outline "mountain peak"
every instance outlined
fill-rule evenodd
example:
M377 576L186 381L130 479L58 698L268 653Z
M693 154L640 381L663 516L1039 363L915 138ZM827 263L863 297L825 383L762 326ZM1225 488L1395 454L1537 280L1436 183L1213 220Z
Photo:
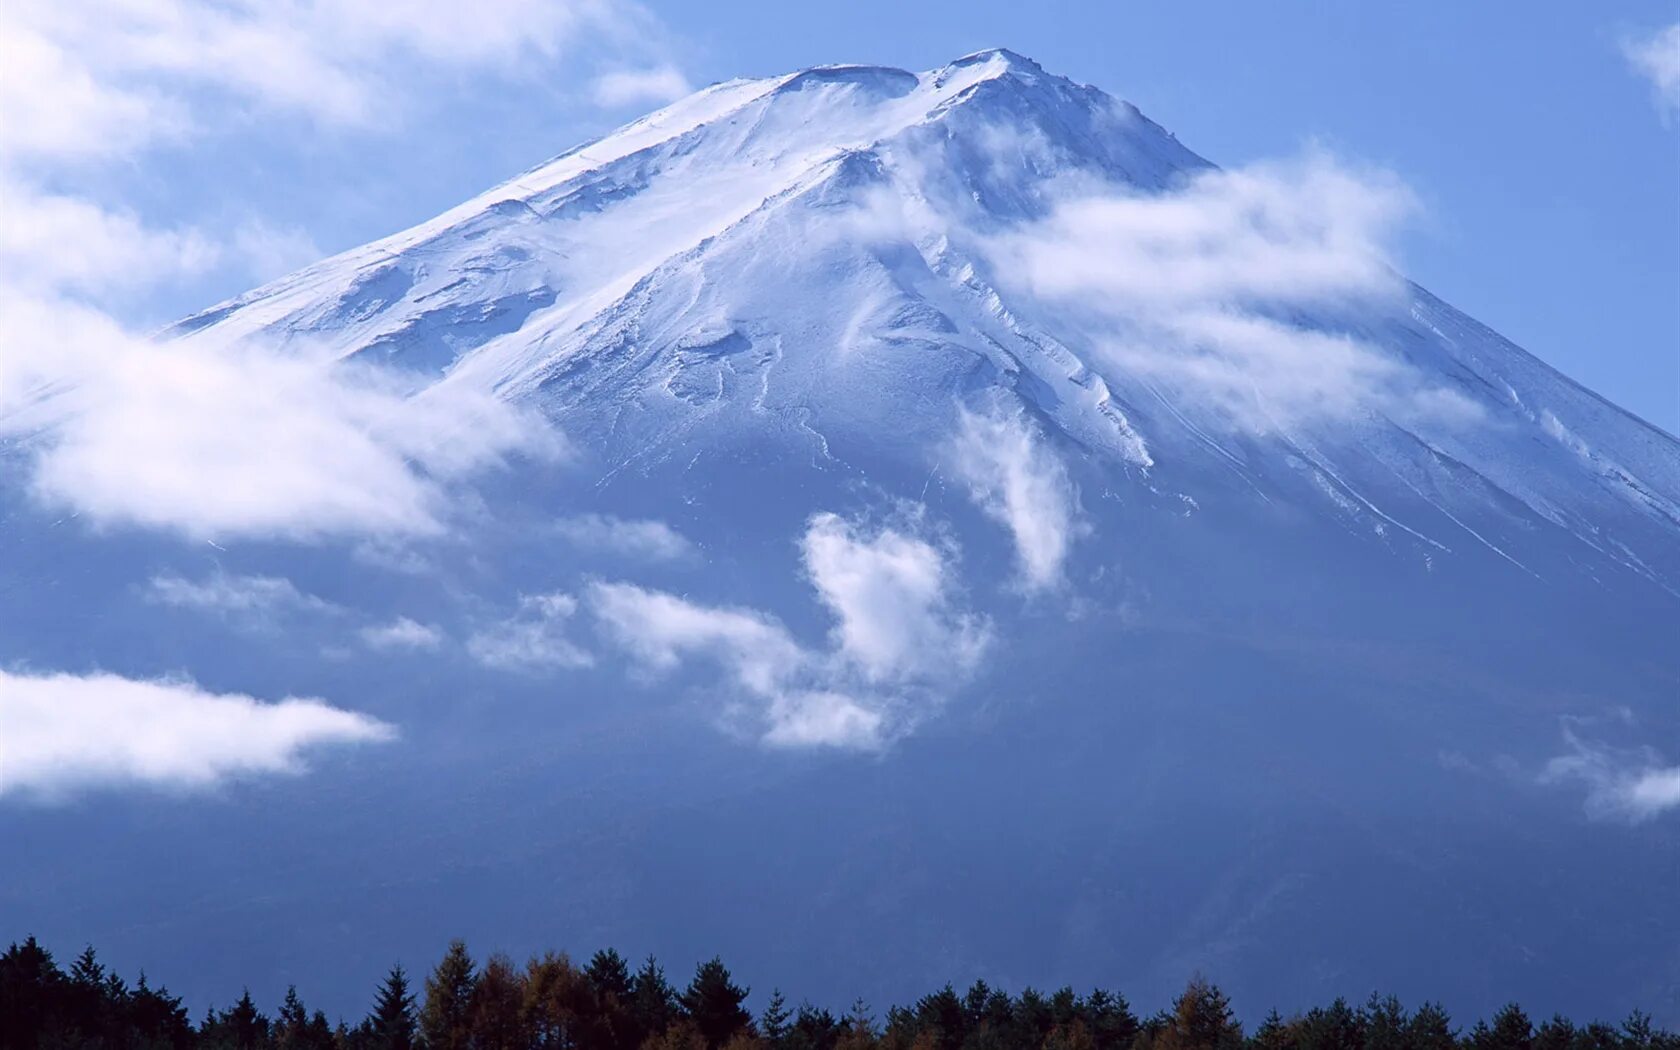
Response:
M945 68L953 70L991 63L999 64L1010 70L1038 74L1045 74L1043 67L1033 59L1006 48L994 47L971 52L950 62Z

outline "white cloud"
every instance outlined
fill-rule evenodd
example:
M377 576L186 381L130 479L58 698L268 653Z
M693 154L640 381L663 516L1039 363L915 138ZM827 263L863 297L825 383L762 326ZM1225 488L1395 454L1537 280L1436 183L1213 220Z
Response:
M199 274L217 263L221 249L207 237L193 230L159 230L147 227L134 214L107 209L85 199L39 192L0 170L0 288L24 289L38 295L67 291L80 294L134 291L179 276Z
M239 626L260 629L272 626L278 617L291 613L328 613L337 611L338 607L316 596L300 591L290 580L274 577L216 574L196 582L174 575L153 576L144 592L148 601L172 607L192 609L215 614Z
M10 75L0 79L0 155L60 158L123 153L151 139L189 132L205 112L233 101L270 111L296 113L327 124L368 125L388 120L413 92L414 81L431 69L482 71L511 78L550 73L560 53L582 41L628 54L644 53L659 25L640 5L626 0L488 0L470 5L438 0L391 5L355 0L231 0L222 4L196 0L14 0L0 7L0 64Z
M869 532L828 512L812 517L802 541L803 564L821 598L839 620L834 636L838 651L853 661L871 681L897 680L949 670L964 672L976 665L989 639L983 622L955 611L949 596L950 582L944 553L926 541L888 527Z
M440 647L444 639L443 632L435 626L421 623L404 616L386 624L371 626L362 629L359 633L362 640L369 648L381 651L405 649L410 650L434 650Z
M557 455L559 440L538 421L488 396L442 384L411 397L372 371L351 369L298 351L272 352L251 341L224 345L195 340L162 343L136 338L99 312L70 303L6 295L0 288L0 310L9 321L0 331L0 434L28 435L35 453L34 492L44 502L76 509L98 524L129 524L177 531L195 538L234 535L311 539L328 535L430 535L445 530L447 482L469 472L498 464L509 454Z
M1549 761L1542 778L1546 782L1577 781L1585 785L1587 813L1595 817L1621 819L1636 823L1654 818L1670 810L1680 808L1680 765L1665 765L1657 751L1648 747L1620 748L1582 738L1566 726L1563 734L1570 751Z
M1021 578L1028 590L1042 590L1061 583L1064 563L1071 543L1084 528L1078 518L1078 495L1062 461L1050 450L1028 421L1020 415L980 415L963 410L951 452L956 472L984 512L1009 530L1013 538Z
M745 688L762 695L776 694L785 682L799 674L808 661L807 655L776 619L752 610L700 605L668 593L644 589L628 583L592 583L589 593L591 609L633 655L655 670L671 670L686 656L703 655L719 659Z
M265 703L244 695L207 693L190 682L138 681L107 674L40 676L0 671L0 795L21 794L55 797L86 788L138 784L170 788L205 788L233 776L301 772L303 752L317 746L385 741L396 736L392 726L309 698Z
M831 691L807 691L773 696L767 714L768 727L761 738L767 744L780 747L842 747L871 750L882 746L887 717L881 711L861 703L854 697Z
M521 597L519 610L513 617L485 627L471 635L466 643L469 654L480 663L496 670L533 673L559 669L574 669L592 665L593 657L570 638L568 633L579 603L570 594L556 593Z
M589 587L587 602L606 634L650 672L671 672L689 659L706 659L721 669L751 707L738 712L768 746L877 749L911 729L926 712L939 705L979 662L989 636L983 621L955 610L950 599L944 555L929 543L893 529L865 530L830 513L813 517L802 542L807 574L838 622L826 650L804 647L777 618L753 609L703 605L675 595L620 582L596 582Z
M559 519L555 524L556 531L569 542L584 548L615 553L643 560L670 561L682 559L693 553L693 545L683 536L664 522L648 519L624 519L609 515L585 514Z
M1680 23L1660 29L1643 38L1624 42L1624 51L1633 68L1651 82L1660 107L1667 111L1680 112Z
M808 652L795 641L780 622L755 610L701 605L671 594L624 583L596 583L588 591L591 608L609 634L648 669L668 673L689 657L709 659L722 668L740 690L763 705L753 719L764 743L781 746L828 746L869 749L881 746L887 719L884 702L860 699L824 683L835 676L823 655Z
M640 104L661 104L670 102L692 93L693 87L684 75L674 66L667 64L645 69L610 71L596 78L591 85L591 95L596 104L605 108L618 108Z
M1146 195L1122 187L1069 185L1048 217L987 242L999 276L1056 305L1070 324L1086 323L1090 341L1115 364L1179 394L1182 404L1208 407L1229 426L1262 432L1303 422L1368 413L1474 415L1473 404L1428 385L1421 375L1385 351L1348 334L1302 327L1294 318L1301 307L1333 320L1349 308L1391 308L1403 302L1406 285L1390 265L1386 246L1399 224L1415 207L1411 193L1391 174L1350 171L1321 154L1298 162L1201 173L1176 192Z

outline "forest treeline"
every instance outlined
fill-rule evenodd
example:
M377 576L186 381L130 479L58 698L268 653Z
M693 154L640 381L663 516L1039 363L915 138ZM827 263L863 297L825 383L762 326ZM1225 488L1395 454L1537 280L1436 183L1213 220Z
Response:
M877 1017L860 1001L841 1014L772 993L756 1017L746 1007L747 992L718 958L702 963L684 987L673 985L652 957L634 969L613 950L600 951L581 967L564 955L546 953L519 965L500 953L477 964L461 941L454 942L431 972L417 983L398 965L376 989L369 1014L353 1025L308 1008L293 987L270 1015L249 995L194 1022L179 998L141 976L131 985L101 964L90 947L65 969L32 937L0 955L0 1050L190 1050L864 1050L1680 1050L1680 1038L1637 1012L1617 1026L1598 1022L1580 1025L1556 1016L1537 1024L1515 1003L1463 1029L1436 1003L1408 1010L1396 998L1376 995L1357 1007L1341 999L1285 1019L1275 1012L1246 1034L1219 988L1195 977L1169 1009L1141 1018L1117 992L1023 991L1016 996L978 981L961 993L949 985Z

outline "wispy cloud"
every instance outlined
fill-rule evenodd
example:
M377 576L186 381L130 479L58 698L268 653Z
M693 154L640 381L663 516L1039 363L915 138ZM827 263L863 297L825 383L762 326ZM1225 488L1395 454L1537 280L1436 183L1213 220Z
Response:
M608 634L650 671L669 672L690 657L709 660L721 667L743 696L761 705L745 717L767 744L785 746L824 746L871 749L882 745L887 718L880 702L822 686L832 676L823 656L806 651L776 618L753 610L699 604L678 596L625 583L596 582L589 590L590 605Z
M672 65L668 64L650 68L615 70L600 75L591 83L591 98L602 108L614 108L667 103L692 93L693 87L681 71Z
M1569 750L1548 763L1542 777L1545 782L1577 782L1585 786L1587 813L1593 817L1619 819L1636 823L1649 820L1680 807L1680 765L1667 765L1656 750L1647 746L1619 747L1585 738L1566 722L1563 735Z
M688 539L664 522L650 519L627 519L601 514L587 514L561 518L555 522L555 531L570 543L592 551L614 553L638 560L661 561L680 560L692 554L695 548Z
M528 673L585 667L594 663L591 654L571 638L570 631L579 603L573 595L557 592L522 597L515 616L485 626L472 634L466 642L468 653L480 663L496 670Z
M291 699L269 704L241 694L212 694L189 682L133 680L112 675L31 675L0 670L0 721L7 729L0 737L0 798L10 794L54 798L93 788L137 785L173 789L206 788L232 777L301 772L306 751L323 746L393 740L396 730L381 721L313 699Z
M1074 539L1085 529L1079 517L1078 496L1066 468L1029 421L1019 413L980 414L962 410L959 416L959 428L949 452L957 477L967 485L971 496L986 514L1007 528L1013 538L1021 580L1028 590L1036 591L1054 587L1063 580L1063 566Z
M650 672L670 672L691 658L709 661L722 670L746 703L731 713L771 746L878 748L907 731L948 696L977 665L991 637L984 621L955 607L947 555L941 548L897 528L867 528L832 514L818 514L809 523L801 544L808 578L837 621L826 649L801 644L778 618L754 609L701 604L669 593L620 582L594 582L587 591L588 604L607 636Z
M378 651L407 650L435 650L443 644L444 636L442 630L435 626L421 623L403 615L388 623L365 627L358 632L364 644L371 649Z
M1182 395L1183 403L1211 408L1217 421L1254 432L1374 412L1472 417L1475 405L1435 387L1402 360L1355 335L1332 328L1305 327L1295 319L1300 307L1312 306L1333 324L1343 306L1399 305L1406 285L1389 264L1388 241L1415 206L1413 196L1399 180L1387 173L1351 170L1319 152L1296 162L1205 172L1174 192L1147 195L1122 187L1068 184L1048 217L986 242L999 278L1056 305L1072 322L1086 321L1097 350L1118 366Z
M173 575L153 576L143 592L148 601L169 607L192 609L211 614L241 628L262 630L276 626L281 617L291 614L331 613L340 611L337 606L314 595L300 591L290 580L274 577L218 574L196 581Z
M1623 41L1624 53L1634 69L1651 83L1659 107L1666 113L1680 113L1680 23L1664 27L1644 36Z

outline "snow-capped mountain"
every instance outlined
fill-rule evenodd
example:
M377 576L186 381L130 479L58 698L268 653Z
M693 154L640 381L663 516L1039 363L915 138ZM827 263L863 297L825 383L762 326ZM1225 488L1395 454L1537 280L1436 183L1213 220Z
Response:
M402 742L229 798L91 807L78 824L8 815L26 859L0 901L34 930L113 943L104 917L162 911L117 949L215 986L209 928L272 960L276 982L373 975L392 945L423 956L450 935L504 947L616 945L673 959L721 949L749 982L756 962L810 981L789 994L891 1001L935 979L1118 985L1149 1009L1198 968L1225 985L1245 1013L1379 987L1481 1011L1510 998L1585 1014L1641 1006L1680 1018L1676 811L1661 787L1680 751L1680 445L1397 275L1379 245L1405 194L1318 157L1281 169L1217 169L1130 106L1007 51L983 51L926 73L845 65L713 86L525 173L417 227L327 260L178 323L165 345L215 355L246 344L358 378L410 405L500 405L549 443L460 488L420 533L316 543L214 528L184 543L151 529L62 527L18 450L5 519L18 559L0 661L86 662L139 677L176 672L259 696L320 695L395 723ZM426 478L446 479L472 422L400 445Z
M1008 268L1029 265L1008 239L1053 211L1069 190L1156 194L1213 168L1132 108L1003 50L975 54L929 74L851 65L717 85L517 177L430 222L323 263L181 323L180 330L306 338L346 358L366 358L535 403L615 469L798 430L821 455L828 437L919 463L953 430L953 407L1002 395L1094 460L1131 473L1142 495L1195 498L1198 473L1236 477L1257 500L1279 495L1425 556L1477 547L1531 571L1630 573L1671 592L1680 587L1680 460L1673 438L1608 405L1415 286L1351 310L1344 302L1296 319L1302 332L1362 340L1385 394L1303 413L1288 390L1264 389L1252 410L1268 418L1232 423L1224 391L1112 351L1113 316L1077 317ZM1256 359L1254 368L1336 372L1338 361ZM1218 358L1192 342L1172 352Z

